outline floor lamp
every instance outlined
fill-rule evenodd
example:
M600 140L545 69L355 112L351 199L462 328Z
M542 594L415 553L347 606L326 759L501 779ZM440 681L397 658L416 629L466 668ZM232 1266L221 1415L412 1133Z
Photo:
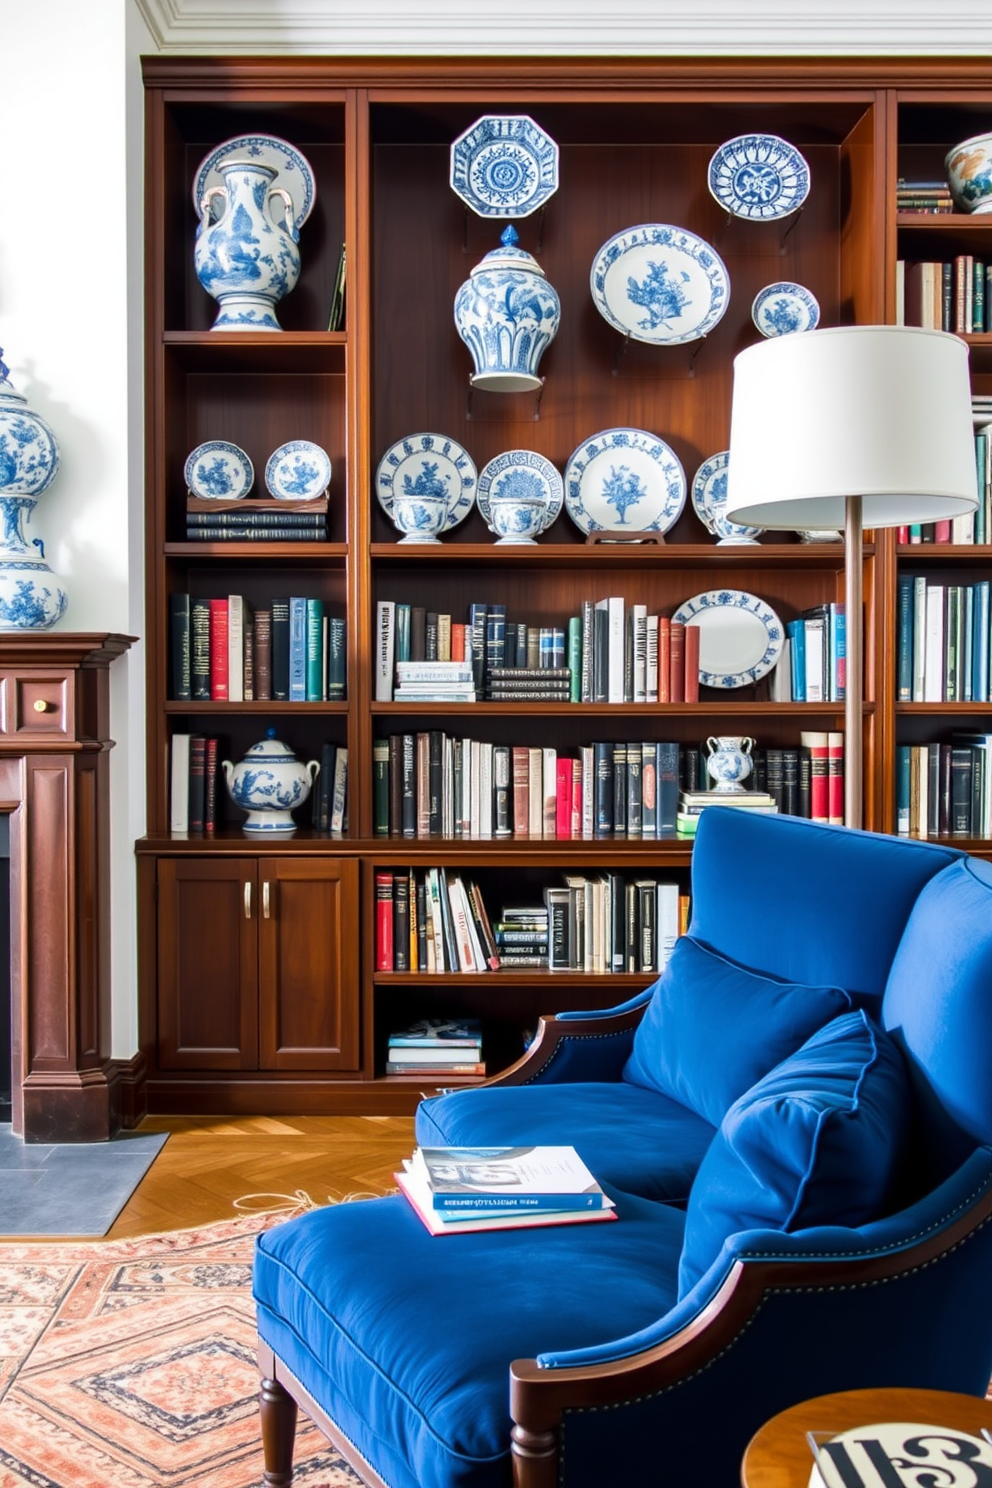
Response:
M939 521L976 510L977 496L967 345L955 335L912 327L854 326L782 335L748 348L735 358L726 517L741 524L796 531L843 528L845 533L846 688L845 695L845 824L862 826L863 770L863 715L862 529Z

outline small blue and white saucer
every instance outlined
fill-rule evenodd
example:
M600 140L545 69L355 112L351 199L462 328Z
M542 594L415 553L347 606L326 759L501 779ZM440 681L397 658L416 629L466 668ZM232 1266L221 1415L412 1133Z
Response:
M229 441L215 440L198 445L188 456L184 468L186 485L192 496L208 499L233 500L245 497L253 485L254 473L252 463L245 451Z
M768 285L759 292L752 305L752 321L763 336L772 337L813 330L819 322L820 308L816 299L808 289L794 282L783 281Z
M808 163L796 148L777 135L753 133L736 137L721 145L711 158L708 169L708 183L711 194L731 215L751 220L776 220L788 215L803 204L811 187Z
M327 490L331 476L331 461L322 447L310 441L296 440L285 443L273 452L265 467L265 484L270 494L277 500L306 500L318 498Z

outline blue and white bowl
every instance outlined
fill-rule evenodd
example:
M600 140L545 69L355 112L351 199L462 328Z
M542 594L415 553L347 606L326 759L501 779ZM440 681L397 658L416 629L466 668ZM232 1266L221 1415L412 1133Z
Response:
M992 212L992 133L986 133L966 139L949 152L945 160L945 169L954 204L960 211L971 214L983 214Z
M483 518L491 530L496 530L490 508L493 501L515 501L537 502L543 509L543 519L538 532L547 530L560 515L564 502L564 488L561 474L551 462L536 451L518 449L503 452L489 461L479 474L476 503Z
M731 215L757 221L779 220L798 209L806 199L810 188L810 174L807 162L796 148L777 135L753 133L736 137L724 143L712 156L708 169L708 183L711 194Z
M522 544L533 545L537 536L544 528L547 511L544 501L539 498L493 496L489 504L489 519L491 528L498 536L497 544Z
M758 294L752 304L752 321L763 336L772 337L814 330L819 323L820 307L814 295L802 285L787 280L767 285Z
M245 451L229 441L214 440L203 443L190 452L185 463L184 475L189 494L202 499L235 500L247 496L254 482L254 471L252 463Z
M331 461L322 447L308 440L294 440L286 443L273 452L265 466L265 485L274 499L287 501L315 499L325 494L331 478Z
M526 217L541 207L559 186L559 153L557 144L528 115L483 116L454 141L451 148L450 183L453 190L476 215L489 218Z
M400 543L439 543L437 534L445 527L448 506L447 499L444 495L398 493L393 496L391 516L395 526L405 534Z

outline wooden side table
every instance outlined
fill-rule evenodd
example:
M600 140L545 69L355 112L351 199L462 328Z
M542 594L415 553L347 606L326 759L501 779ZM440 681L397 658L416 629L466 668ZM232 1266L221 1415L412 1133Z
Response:
M809 1430L833 1434L872 1423L904 1421L957 1429L979 1437L982 1426L992 1431L992 1400L962 1394L918 1389L880 1388L835 1393L804 1401L771 1418L753 1437L743 1457L741 1476L742 1488L807 1488L814 1461L805 1435Z

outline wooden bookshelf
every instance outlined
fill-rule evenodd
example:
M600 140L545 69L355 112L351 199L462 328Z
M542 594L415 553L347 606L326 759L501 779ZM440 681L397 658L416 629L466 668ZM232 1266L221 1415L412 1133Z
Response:
M443 865L479 874L495 898L522 882L529 890L585 867L688 881L691 841L406 841L373 835L372 740L412 727L547 746L637 736L695 745L710 732L751 733L761 745L798 744L800 729L842 727L843 704L778 704L753 687L678 705L407 704L374 702L374 622L378 600L425 603L460 618L473 599L503 600L518 618L560 625L583 599L618 594L666 613L702 589L731 586L760 594L787 622L809 606L843 599L843 547L767 533L755 547L717 547L687 504L662 546L590 545L564 512L534 548L496 547L476 509L433 549L404 547L373 495L377 460L396 439L421 430L451 434L481 467L504 449L534 448L562 470L575 447L603 428L634 425L662 435L691 477L704 459L728 447L733 357L756 339L750 304L764 284L794 278L815 292L824 326L892 320L897 257L992 252L992 219L895 213L895 178L933 176L952 144L987 127L992 101L985 64L963 60L739 60L196 58L146 58L146 516L147 834L138 844L141 1038L149 1109L159 1113L412 1111L425 1082L382 1074L389 1020L447 1012L483 1016L491 1067L513 1061L540 1013L624 999L643 979L535 971L434 977L374 972L374 867ZM454 293L505 225L469 214L448 185L450 142L484 113L528 112L559 143L561 187L541 212L515 224L562 298L561 330L542 360L543 396L469 393L470 359L453 326ZM266 131L297 145L315 168L316 206L300 234L301 281L278 306L282 334L210 332L215 306L194 277L191 185L201 159L226 138ZM181 702L170 699L170 594L308 594L331 603L348 618L347 702L330 704ZM303 821L291 840L252 841L220 782L218 831L206 838L170 836L168 748L174 732L211 732L235 762L271 726L306 761L329 739L349 752L349 834L323 837ZM650 220L685 226L714 246L730 271L730 308L698 346L626 346L592 305L589 264L612 233ZM240 443L261 475L270 452L291 437L316 440L332 459L327 542L186 542L183 466L190 449L212 437ZM868 535L864 549L866 826L894 830L894 748L905 739L949 735L960 707L895 706L896 579L903 564L988 570L991 549L909 551L888 534ZM809 160L813 189L795 221L756 224L728 218L706 189L707 162L721 142L750 130L781 134ZM345 330L325 331L342 241L348 264ZM992 393L992 336L969 336L976 391Z

